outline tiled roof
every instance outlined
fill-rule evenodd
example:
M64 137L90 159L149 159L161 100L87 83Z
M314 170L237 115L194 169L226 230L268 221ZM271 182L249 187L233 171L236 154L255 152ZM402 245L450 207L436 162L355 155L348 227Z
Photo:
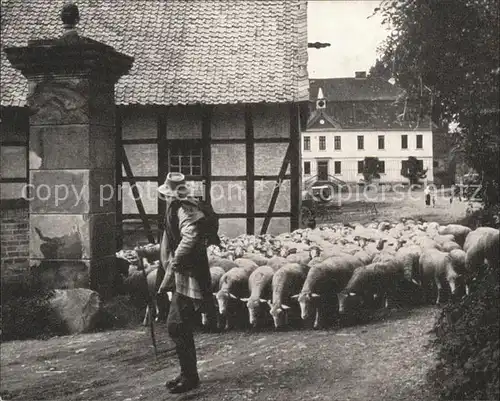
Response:
M254 103L262 102L281 103L308 101L306 4L304 0L79 0L80 22L77 26L79 34L111 45L117 50L136 58L130 74L121 78L116 87L116 103L150 105ZM44 39L61 36L63 28L58 14L66 0L2 0L1 48L9 46L26 46L29 39ZM1 55L1 106L24 106L27 93L27 81L21 74L13 69L2 50Z
M322 88L326 100L331 102L340 101L363 101L367 100L374 101L393 101L405 93L402 89L392 85L388 82L380 78L372 77L366 78L343 78L321 79L310 79L310 94L311 100L316 100L319 88Z

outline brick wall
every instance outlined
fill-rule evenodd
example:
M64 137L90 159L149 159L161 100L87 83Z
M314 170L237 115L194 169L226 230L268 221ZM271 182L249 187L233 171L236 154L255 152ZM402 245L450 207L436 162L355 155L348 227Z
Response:
M29 260L29 217L28 208L25 203L16 202L16 204L5 205L2 201L2 207L0 211L1 222L0 226L1 242L1 277L23 276L28 274Z

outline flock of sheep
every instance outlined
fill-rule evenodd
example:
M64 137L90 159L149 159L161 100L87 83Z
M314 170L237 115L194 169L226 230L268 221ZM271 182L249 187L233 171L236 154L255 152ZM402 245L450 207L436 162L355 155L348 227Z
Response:
M230 329L241 323L243 316L246 324L256 328L272 323L277 330L295 324L311 324L315 328L327 328L341 315L392 305L401 300L401 295L417 289L423 302L442 303L444 296L459 297L468 292L470 284L480 272L485 263L492 266L499 266L499 230L482 226L475 230L456 224L444 225L405 219L398 223L381 222L365 225L339 225L324 226L314 229L302 229L276 236L268 235L257 236L245 235L232 239L223 238L221 248L209 247L208 252L214 299L218 307L218 316L201 315L204 326ZM120 251L116 256L129 261L125 280L130 285L146 278L153 299L158 263L158 245L150 245L130 251ZM155 298L156 316L165 316L165 305Z

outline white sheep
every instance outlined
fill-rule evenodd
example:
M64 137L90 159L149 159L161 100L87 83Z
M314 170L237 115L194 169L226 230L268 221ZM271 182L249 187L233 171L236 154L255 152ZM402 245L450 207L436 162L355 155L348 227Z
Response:
M453 250L461 250L461 248L459 244L454 241L450 241L440 244L440 249L444 252L450 252Z
M286 258L284 258L280 256L274 256L269 259L268 258L267 266L269 266L273 268L275 270L277 270L286 264L289 263Z
M400 248L396 253L395 258L396 262L402 266L404 274L405 279L412 282L416 283L420 285L422 279L420 274L419 263L419 259L423 250L417 245L410 245L405 247Z
M317 265L311 267L300 293L294 296L298 300L301 310L301 319L308 320L315 315L314 328L319 328L329 326L332 318L338 313L337 300L337 294L345 287L356 268L363 265L362 260L355 256L348 255L348 256L330 258Z
M247 252L243 255L243 259L251 260L252 261L259 266L263 266L267 264L268 260L266 257L259 253ZM238 263L237 261L238 259L234 262Z
M244 258L238 258L233 261L241 268L250 270L250 274L252 272L259 267L257 263L252 260Z
M436 304L439 305L441 301L442 292L443 288L449 286L452 296L455 295L459 277L458 273L455 271L452 260L448 253L443 252L436 249L424 249L420 257L419 263L422 276L422 286L425 292L429 291L435 286L437 289L437 295ZM425 297L427 299L427 293Z
M480 271L483 264L485 263L492 267L498 267L499 263L499 231L500 230L488 227L480 227L469 233L466 238L463 249L466 253L466 260L465 264L467 277L469 281L474 278Z
M216 256L210 256L209 259L209 265L210 267L215 266L221 267L226 272L235 267L238 267L238 264L231 260Z
M284 327L288 324L291 296L300 291L306 278L309 268L307 265L302 265L295 263L290 263L283 266L274 273L272 280L272 301L269 303L270 307L270 313L273 319L275 328L280 329Z
M462 225L456 224L449 224L441 228L437 231L441 235L452 234L454 237L456 242L462 247L464 246L465 240L468 235L472 230L468 227Z
M220 280L219 290L216 295L220 315L226 322L225 328L229 329L235 324L236 316L235 312L238 308L238 304L241 304L240 298L249 297L248 280L253 270L237 267L230 270L223 275Z
M297 253L288 255L285 259L290 263L297 263L301 264L306 265L311 261L311 257L310 252L306 251L302 251Z
M387 309L389 305L389 299L396 292L397 286L404 278L404 274L402 266L394 261L388 262L380 262L358 267L354 271L346 286L338 295L339 303L339 312L343 314L346 310L346 303L351 304L354 298L357 305L363 304L371 308L373 299L376 295L380 299L385 300L384 305Z
M210 267L211 283L211 290L214 304L218 303L217 302L216 295L219 289L220 284L220 280L225 273L224 268L217 266ZM218 321L219 317L216 309L214 312L215 316L210 316L210 314L205 311L202 312L202 324L205 328L216 327L220 326ZM213 319L213 321L210 320Z
M260 266L255 270L253 271L248 280L248 286L250 294L250 298L242 298L241 301L245 302L249 313L249 322L252 327L256 328L258 326L261 316L262 318L263 307L268 305L272 295L272 281L275 271L271 266Z

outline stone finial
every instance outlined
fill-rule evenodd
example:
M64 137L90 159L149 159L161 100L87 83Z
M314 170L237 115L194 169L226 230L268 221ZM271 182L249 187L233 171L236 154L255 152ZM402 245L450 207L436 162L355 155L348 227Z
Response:
M62 20L64 29L67 30L74 30L76 25L80 20L78 7L72 3L66 3L63 7L60 15Z

